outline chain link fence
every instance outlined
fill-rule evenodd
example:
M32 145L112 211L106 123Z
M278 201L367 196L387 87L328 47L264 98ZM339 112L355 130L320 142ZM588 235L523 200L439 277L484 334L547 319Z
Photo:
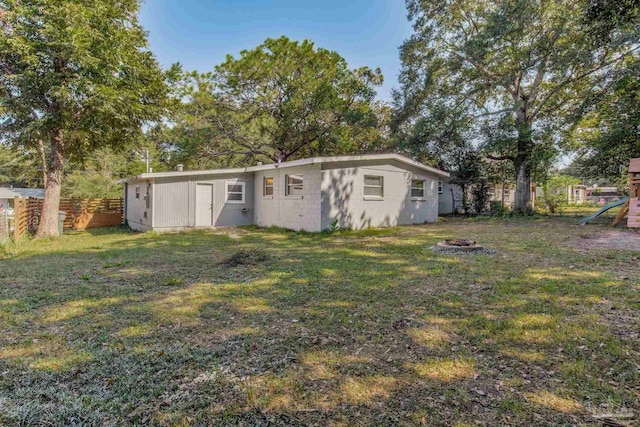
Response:
M9 225L9 216L7 212L0 212L0 242L8 241L11 237Z

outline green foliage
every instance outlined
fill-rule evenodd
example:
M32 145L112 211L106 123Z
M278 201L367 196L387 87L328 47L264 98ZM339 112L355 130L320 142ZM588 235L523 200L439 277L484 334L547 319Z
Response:
M637 24L640 14L640 2L637 0L593 0L589 2L589 7L585 19L587 23L591 26L596 36L606 41L610 38L611 34L616 32L619 29L630 25Z
M489 187L486 179L480 179L477 184L473 186L471 191L473 199L474 212L478 215L485 213L487 210L489 202Z
M505 216L509 211L507 207L505 207L503 203L499 201L493 201L489 202L489 213L493 216Z
M108 145L121 145L140 134L142 124L160 117L166 90L163 75L147 46L146 33L137 20L139 5L138 0L96 0L74 1L32 0L27 2L16 0L0 0L2 38L0 37L0 98L5 119L0 127L7 138L16 144L36 148L38 140L48 141L63 132L62 148L66 155L82 158L96 148Z
M471 207L471 203L468 199L468 192L477 184L483 182L486 187L484 175L485 162L480 153L472 150L459 150L457 156L451 165L450 174L451 172L451 183L459 186L462 190L462 201L464 212L469 213Z
M115 182L110 174L105 171L86 171L76 170L66 176L66 182L62 192L62 196L73 198L118 198L122 197L122 187Z
M573 177L564 175L555 175L546 180L543 185L543 199L548 210L552 213L561 212L562 208L568 204L568 199L567 192L569 186L579 184L579 180Z
M340 231L341 229L339 222L340 221L336 219L334 220L333 220L330 226L326 231L329 233L334 233Z
M239 58L229 57L212 72L201 74L196 72L186 73L177 89L177 97L184 101L181 114L176 121L176 125L169 133L176 143L178 155L188 159L208 157L207 162L213 161L219 166L245 165L259 161L282 161L311 156L354 152L362 135L368 135L367 141L382 139L376 128L377 122L387 114L383 106L373 105L374 87L382 82L380 71L367 68L349 69L346 62L338 53L315 47L311 41L296 42L282 36L278 39L268 39L255 49L242 51Z
M38 187L42 180L42 174L41 169L38 165L36 154L32 151L21 151L13 149L0 143L0 185L6 185L10 184L21 187Z
M586 112L578 125L572 132L573 141L579 146L579 158L578 162L583 176L594 177L604 176L615 181L620 175L621 167L628 166L630 158L640 157L640 139L637 132L640 127L640 58L633 58L621 64L616 72L604 86L596 88L590 97L586 99L584 108Z
M4 139L20 149L38 152L46 178L46 193L38 230L37 238L57 236L57 208L65 164L69 159L82 160L100 147L121 147L139 137L146 122L158 120L164 111L167 92L165 77L147 46L146 32L138 23L139 0L85 0L81 1L35 0L0 0L0 109L3 117L0 127Z
M621 27L605 40L594 37L591 25L583 19L589 6L587 0L535 1L521 0L497 1L465 0L452 2L425 0L406 0L414 33L400 49L403 66L400 80L402 87L395 95L396 104L403 109L399 119L413 123L421 118L438 117L433 111L446 112L444 118L431 125L446 128L460 128L466 140L479 142L492 158L512 161L517 178L516 212L529 211L529 186L536 169L545 169L565 142L564 133L582 101L584 94L608 75L617 63L637 49L638 32L628 26Z

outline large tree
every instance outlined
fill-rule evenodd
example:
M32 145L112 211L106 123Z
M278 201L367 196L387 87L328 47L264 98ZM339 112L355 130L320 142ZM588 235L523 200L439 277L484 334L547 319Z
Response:
M613 73L597 85L593 85L591 92L584 100L580 114L581 119L572 131L572 138L579 148L579 155L575 164L581 177L602 178L610 183L621 177L621 166L627 166L630 158L640 157L640 55L634 54L617 63ZM640 23L640 0L592 0L586 19L604 43L614 34L621 32L626 26Z
M625 25L610 33L606 44L592 38L591 27L584 19L589 3L585 0L407 0L409 17L413 24L414 34L401 48L403 67L401 78L402 90L396 93L396 101L403 107L404 119L419 117L435 103L447 105L453 115L464 116L481 127L487 122L502 123L509 138L502 138L495 146L491 140L483 140L480 132L470 136L477 139L477 144L484 144L490 158L507 160L512 163L516 174L516 195L514 209L522 213L530 211L530 190L532 173L537 165L537 159L546 159L561 139L567 127L566 117L575 110L585 91L599 79L604 78L617 63L638 49L638 32L630 25Z
M133 0L0 0L0 130L14 145L39 151L46 179L44 207L36 237L57 236L57 216L64 166L69 158L82 158L98 147L122 145L139 134L144 123L158 118L166 92L163 75L147 45L146 33L138 22L139 1Z
M613 77L603 85L595 88L593 94L585 100L585 111L578 125L573 129L572 139L578 146L578 163L580 170L580 175L593 178L606 177L611 181L616 179L620 176L621 166L628 166L630 158L640 157L640 59L632 58L617 70Z
M338 53L317 47L310 41L297 42L283 37L276 39L269 39L254 49L242 51L238 58L230 56L211 73L187 73L178 94L183 103L184 114L180 117L173 132L178 145L178 152L197 152L217 165L233 165L259 161L284 161L307 156L332 154L353 151L363 135L375 132L379 117L385 114L384 107L376 108L373 102L375 95L374 87L383 81L380 71L367 68L349 69L346 62Z

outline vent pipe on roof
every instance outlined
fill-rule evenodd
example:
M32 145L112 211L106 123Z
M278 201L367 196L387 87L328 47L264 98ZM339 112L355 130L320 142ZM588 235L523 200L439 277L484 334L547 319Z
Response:
M179 172L183 172L184 170L184 165L182 164L178 164L177 167L177 171Z
M258 163L257 161L257 166L262 166L263 164L263 162L259 161Z

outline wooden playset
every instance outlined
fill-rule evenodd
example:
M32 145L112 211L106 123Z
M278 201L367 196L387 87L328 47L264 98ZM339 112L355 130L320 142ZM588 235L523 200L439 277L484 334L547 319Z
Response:
M630 159L629 172L630 190L629 197L625 203L624 203L612 224L614 226L621 222L624 217L627 216L627 226L630 228L640 228L640 158Z
M630 160L629 170L630 180L630 192L629 197L625 197L615 202L604 207L597 212L583 219L579 224L585 225L590 221L596 218L605 212L616 207L621 206L616 218L612 221L612 226L616 226L627 216L627 226L631 228L640 228L640 158L635 158Z

